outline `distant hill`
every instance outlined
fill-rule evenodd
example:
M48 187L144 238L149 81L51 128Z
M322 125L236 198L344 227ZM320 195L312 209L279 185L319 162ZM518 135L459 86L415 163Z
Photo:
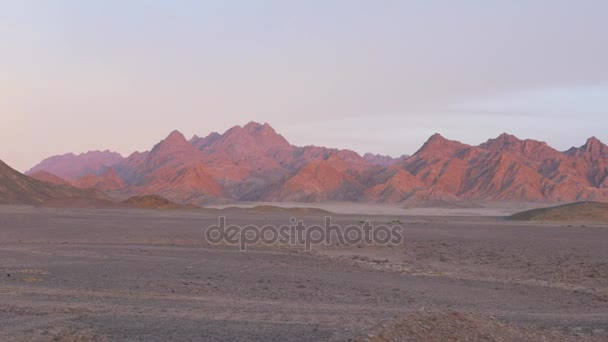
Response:
M269 205L259 205L252 207L228 207L218 210L221 212L235 212L252 213L261 214L280 213L294 215L328 215L333 213L324 209L309 207L284 207ZM214 209L205 209L209 211Z
M199 209L201 208L193 205L180 205L173 202L161 196L155 195L146 195L142 196L134 196L122 202L122 203L131 207L142 209L156 209L167 210L190 209Z
M0 204L16 204L39 205L53 201L65 201L69 200L72 204L76 201L81 200L89 202L94 201L109 201L108 197L98 190L82 190L66 184L53 184L23 175L0 160Z
M514 220L533 221L608 221L608 203L594 202L578 202L554 207L535 209L522 212L513 215L508 218Z

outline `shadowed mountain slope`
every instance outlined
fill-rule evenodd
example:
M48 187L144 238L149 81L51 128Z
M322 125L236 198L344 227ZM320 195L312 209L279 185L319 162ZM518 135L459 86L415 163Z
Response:
M85 200L98 200L103 201L109 198L98 190L82 190L69 185L61 185L44 182L24 175L13 169L0 160L0 204L16 204L39 205L50 201L67 200L76 200L80 199Z

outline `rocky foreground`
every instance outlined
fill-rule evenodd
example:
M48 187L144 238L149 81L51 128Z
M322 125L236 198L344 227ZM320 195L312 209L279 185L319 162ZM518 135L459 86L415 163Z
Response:
M208 244L203 238L205 229L218 221L210 212L190 211L36 209L29 207L0 207L0 340L13 341L193 341L268 341L429 340L444 341L579 340L602 341L608 338L608 229L601 224L512 222L500 218L333 215L334 222L343 226L368 219L382 224L398 223L404 226L404 243L398 246L337 245L318 246L308 253L299 246L282 245L254 246L242 253L236 246ZM252 210L232 209L223 212L231 224L286 224L294 213L261 208ZM301 211L296 215L307 222L321 222L327 213Z

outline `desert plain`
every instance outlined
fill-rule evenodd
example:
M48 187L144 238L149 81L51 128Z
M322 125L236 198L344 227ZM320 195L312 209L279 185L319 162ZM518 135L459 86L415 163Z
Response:
M316 341L517 340L608 341L608 225L600 222L519 222L505 219L506 212L480 211L380 211L375 208L354 207L351 213L344 206L337 212L275 209L167 210L37 208L28 206L0 206L0 341L244 341ZM313 246L311 251L287 244L256 245L243 252L233 245L207 243L204 230L216 223L219 215L236 225L287 224L292 216L308 224L321 223L329 215L334 223L344 226L369 220L375 224L398 224L403 227L403 243L395 246L349 245Z

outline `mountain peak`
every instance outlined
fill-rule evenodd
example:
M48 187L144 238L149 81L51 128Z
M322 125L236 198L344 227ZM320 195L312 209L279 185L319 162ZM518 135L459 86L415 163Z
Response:
M152 150L145 156L145 162L148 167L157 167L170 161L177 164L185 163L192 160L196 160L199 156L196 154L200 152L190 143L189 143L181 132L174 130L163 140L154 146Z
M579 156L583 156L586 158L596 159L601 158L608 157L608 146L603 143L597 138L595 136L588 138L584 145L578 148L573 147L565 153L571 155Z
M186 139L184 135L180 132L178 130L174 130L164 139L154 146L151 152L158 152L162 151L169 152L173 152L177 150L187 149L187 148L192 146Z
M243 126L243 129L248 131L260 129L263 125L255 121L250 121L250 122Z
M608 153L608 146L602 143L599 139L594 136L588 139L585 144L581 149L585 152L586 152L592 155L592 156L599 157L603 156Z
M545 142L528 139L522 140L511 134L504 133L494 139L490 139L486 142L478 146L486 150L497 152L508 152L518 156L537 161L543 160L549 157L556 158L560 158L560 153L546 144Z
M513 145L522 143L522 140L516 137L515 135L509 134L505 132L501 134L497 137L492 139L488 139L485 143L481 144L480 147L488 149L498 148L502 149Z
M191 144L200 150L204 150L222 137L219 133L215 132L213 132L208 135L204 137L200 137L196 134L190 141Z
M519 142L522 140L513 135L505 132L501 134L494 140L496 140L506 142Z
M272 127L267 123L260 124L260 123L253 121L252 121L243 126L242 130L252 134L273 135L278 135L274 129L273 127Z
M447 139L440 134L435 132L415 154L415 155L426 154L441 155L445 155L452 154L464 148L468 147L470 146L457 141Z
M177 130L174 130L162 141L167 143L172 142L170 143L176 142L180 143L184 142L188 142L187 141L185 137L181 132Z
M600 146L604 144L599 140L599 139L594 136L591 136L586 142L585 146L591 147L596 146Z
M448 140L439 133L435 133L427 140L427 144L429 142L441 142L446 141Z
M254 144L262 146L266 148L289 147L291 145L267 123L262 124L252 121L242 127L236 126L230 129L223 134L221 139L224 143L229 142L229 144L235 144L247 146L249 144Z

